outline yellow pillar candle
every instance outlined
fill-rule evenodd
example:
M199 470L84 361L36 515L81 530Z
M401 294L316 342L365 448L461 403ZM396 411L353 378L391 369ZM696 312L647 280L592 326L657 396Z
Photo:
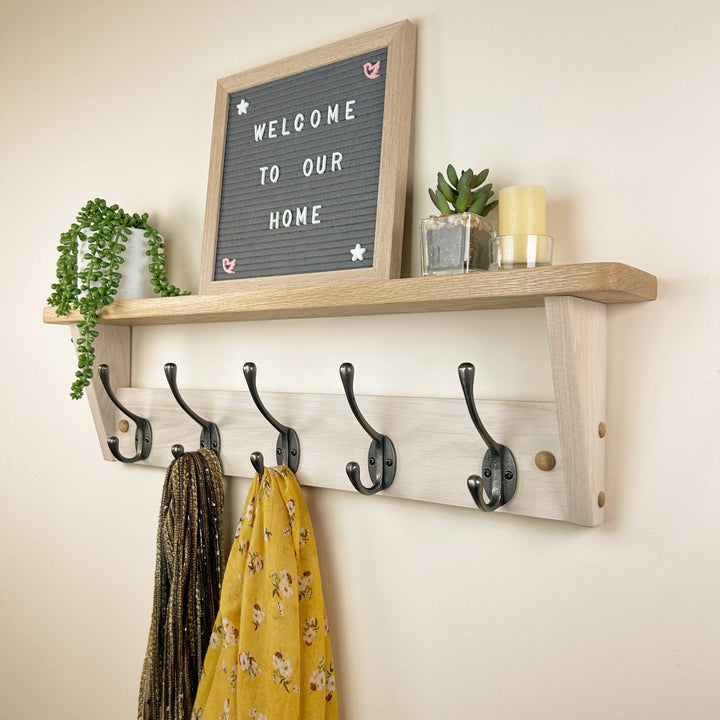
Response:
M510 235L544 235L546 231L546 211L545 188L540 186L530 185L523 185L503 188L499 192L499 203L498 232L499 236Z

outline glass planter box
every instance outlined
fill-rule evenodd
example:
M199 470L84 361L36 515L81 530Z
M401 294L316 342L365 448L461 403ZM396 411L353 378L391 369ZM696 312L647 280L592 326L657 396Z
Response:
M489 246L494 227L492 222L486 218L476 214L466 212L441 216L433 216L423 219L420 226L421 236L421 267L422 275L440 275L489 270Z

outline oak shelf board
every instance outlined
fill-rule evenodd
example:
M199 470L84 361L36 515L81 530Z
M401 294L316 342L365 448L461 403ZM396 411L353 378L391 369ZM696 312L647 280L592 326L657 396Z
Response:
M542 307L546 297L570 296L608 304L653 301L657 295L657 280L655 276L622 263L602 262L491 272L280 288L164 298L154 298L113 302L100 313L100 324L129 326L351 316L468 310ZM45 307L43 321L50 324L73 324L82 319L77 311L59 317L53 307Z

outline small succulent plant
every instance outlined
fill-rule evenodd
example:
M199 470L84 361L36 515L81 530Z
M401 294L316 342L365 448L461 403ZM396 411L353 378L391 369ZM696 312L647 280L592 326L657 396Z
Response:
M493 195L492 183L481 185L488 178L489 168L476 175L472 169L463 170L459 176L452 164L449 164L446 171L447 179L439 171L437 189L429 188L429 196L442 215L469 212L485 217L498 205L497 201L489 202Z

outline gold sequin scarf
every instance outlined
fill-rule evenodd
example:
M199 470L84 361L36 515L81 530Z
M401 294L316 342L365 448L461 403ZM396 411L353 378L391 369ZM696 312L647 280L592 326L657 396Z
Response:
M158 527L154 598L151 625L140 685L138 716L139 720L189 720L205 654L218 610L224 564L222 537L223 490L221 465L217 454L210 450L184 453L169 466L164 483Z
M333 660L313 529L300 486L291 470L284 466L277 469L266 468L263 475L256 474L248 494L227 565L219 610L211 638L192 716L193 720L299 720L338 720L338 706Z

